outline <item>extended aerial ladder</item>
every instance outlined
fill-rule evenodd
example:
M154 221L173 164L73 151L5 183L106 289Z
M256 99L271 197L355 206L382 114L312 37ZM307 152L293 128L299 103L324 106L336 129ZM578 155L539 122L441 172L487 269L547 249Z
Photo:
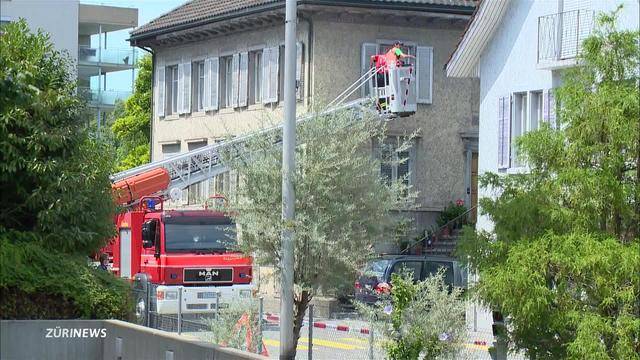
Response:
M150 196L176 199L180 197L182 189L224 173L229 170L223 162L222 155L228 151L243 151L243 145L252 137L281 131L283 125L277 125L228 140L223 142L210 145L169 158L143 165L112 175L111 179L117 203L130 206L138 203L141 198ZM372 67L327 105L327 109L321 112L304 115L297 118L297 125L319 116L328 115L339 111L350 110L370 113L385 119L409 115L416 112L414 70L412 66L392 66L387 69L388 73L382 86L379 86L375 78L380 69ZM372 90L370 96L351 101L346 100L368 83ZM372 105L382 100L388 105L383 109Z

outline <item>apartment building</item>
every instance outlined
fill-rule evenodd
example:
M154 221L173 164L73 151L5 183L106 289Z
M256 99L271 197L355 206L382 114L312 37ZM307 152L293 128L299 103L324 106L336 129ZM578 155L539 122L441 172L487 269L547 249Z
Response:
M614 11L619 5L624 5L618 17L618 28L638 30L639 26L639 6L637 0L497 0L482 2L446 66L446 75L451 78L480 78L479 145L479 174L490 172L508 174L526 171L526 165L518 159L515 139L528 131L536 130L542 122L548 122L552 127L556 126L556 103L552 89L561 85L563 72L567 69L577 65L583 41L591 34L598 13ZM490 313L474 306L467 313L472 328L482 331L490 331L492 322ZM487 217L480 217L476 225L478 229L490 231L493 226ZM487 189L480 189L479 197L493 196Z
M463 199L470 205L474 202L471 183L472 164L477 152L478 80L447 78L442 70L475 7L475 1L462 0L382 1L349 0L345 1L301 0L298 6L296 83L299 113L321 108L368 70L370 56L385 51L398 39L405 44L405 51L416 56L418 111L414 115L389 122L389 143L391 150L401 137L420 129L410 151L398 155L392 149L388 155L410 158L407 164L393 168L383 167L380 172L393 179L409 174L409 182L419 193L419 208L410 213L418 230L425 229L451 200ZM157 160L251 131L270 123L282 121L283 100L284 30L284 0L243 0L220 2L193 0L131 32L131 44L152 51L154 67L154 104L152 128L152 159ZM193 186L182 195L182 206L198 206L210 194L227 191L235 186L235 175L227 174L216 179ZM353 100L370 94L366 87L352 96Z
M52 42L57 50L67 52L77 63L78 93L87 99L88 105L97 122L98 128L103 124L107 113L113 110L116 100L123 100L130 96L133 89L135 62L138 56L138 50L123 43L118 46L108 45L109 33L116 31L134 28L138 25L138 9L131 8L86 4L82 4L77 0L55 0L41 1L19 0L0 0L1 22L9 22L24 18L33 32L40 29L48 33ZM124 83L114 84L108 80L114 72L129 72L131 80Z

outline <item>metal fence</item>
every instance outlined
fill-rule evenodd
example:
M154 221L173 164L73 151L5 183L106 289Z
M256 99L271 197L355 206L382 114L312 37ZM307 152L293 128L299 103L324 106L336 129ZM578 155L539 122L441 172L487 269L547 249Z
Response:
M263 298L257 299L257 310L251 313L251 318L236 315L228 316L227 309L223 309L211 314L187 314L182 312L182 306L178 306L178 314L161 314L154 308L155 294L154 286L134 289L134 296L137 301L143 298L149 304L145 307L136 302L136 311L141 320L141 324L156 329L177 333L183 336L258 353L273 359L279 358L280 336L279 315L263 312ZM315 319L313 305L309 305L300 333L297 350L296 359L316 360L380 360L387 358L382 344L384 340L368 322L361 319L355 314L352 318L337 320ZM507 353L505 349L501 354L497 352L493 335L489 332L476 332L468 331L466 340L451 359L488 360L494 359L525 360L523 353ZM229 339L236 337L235 343ZM225 315L229 321L225 322ZM243 329L244 324L249 327Z

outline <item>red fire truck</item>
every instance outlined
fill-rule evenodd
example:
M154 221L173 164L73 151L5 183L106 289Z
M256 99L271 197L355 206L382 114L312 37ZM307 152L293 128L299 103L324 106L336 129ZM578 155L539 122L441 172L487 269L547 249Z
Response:
M233 298L252 296L252 261L250 257L233 250L236 244L236 225L228 215L220 210L165 210L163 192L171 182L168 171L161 167L147 171L143 171L112 184L117 202L128 207L127 211L116 216L117 235L104 250L112 255L113 262L111 270L115 275L131 280L136 290L136 317L141 324L146 322L147 311L151 309L160 314L176 314L180 303L183 314L215 312L218 306L223 307ZM216 201L224 198L214 197Z

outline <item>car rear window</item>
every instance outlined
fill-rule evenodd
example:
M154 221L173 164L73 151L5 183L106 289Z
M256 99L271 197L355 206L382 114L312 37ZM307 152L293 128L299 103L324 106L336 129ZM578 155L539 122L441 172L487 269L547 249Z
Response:
M379 279L383 279L386 270L391 261L389 260L382 259L378 260L375 260L368 263L365 269L364 275L370 277L376 277Z

